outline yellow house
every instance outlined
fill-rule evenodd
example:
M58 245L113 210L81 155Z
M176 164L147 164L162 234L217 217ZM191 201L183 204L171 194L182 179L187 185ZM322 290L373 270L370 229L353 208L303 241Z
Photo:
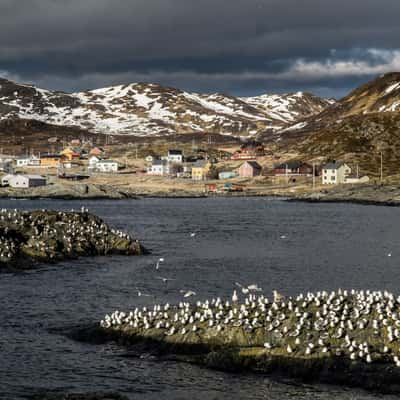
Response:
M80 155L72 149L69 146L62 151L61 150L60 155L65 156L67 160L71 161L73 160L80 159Z
M48 154L46 155L42 155L40 159L40 166L43 167L52 168L56 168L60 167L61 163L61 162L65 160L65 156Z
M211 168L211 163L208 161L204 160L200 160L196 162L192 168L192 179L195 180L205 180L207 177L207 175Z

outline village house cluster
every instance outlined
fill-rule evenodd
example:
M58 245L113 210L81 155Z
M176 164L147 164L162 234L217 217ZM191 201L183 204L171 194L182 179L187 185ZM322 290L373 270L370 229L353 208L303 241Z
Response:
M23 155L15 157L8 157L1 162L0 168L5 174L1 179L1 186L8 186L16 188L27 188L47 185L48 179L41 175L33 173L26 173L25 170L50 169L57 169L58 177L66 179L73 178L79 180L82 175L76 174L66 174L68 170L80 168L81 169L86 168L89 173L112 173L118 171L120 167L118 161L106 159L104 149L97 147L93 147L87 150L82 147L79 140L73 140L71 144L58 153L37 154Z
M186 155L182 149L170 149L163 155L149 155L131 170L127 170L127 160L122 168L118 161L107 158L103 148L81 143L77 140L73 140L58 153L24 155L0 160L0 168L5 174L1 179L1 186L25 188L41 186L48 184L49 179L40 175L42 169L56 169L58 178L76 180L86 179L93 175L117 173L120 169L124 168L128 172L170 178L190 179L194 181L204 181L209 191L227 190L231 191L242 190L248 179L260 177L268 178L268 181L276 184L305 183L312 181L327 185L366 182L370 179L366 176L359 177L358 168L354 171L347 163L340 161L331 161L321 165L313 164L300 160L283 162L270 166L265 166L265 157L270 155L269 160L274 159L274 154L261 143L255 140L249 140L242 143L238 150L233 153L208 148L207 150L192 147L191 154ZM140 166L142 162L146 162L146 167ZM210 182L219 180L221 183Z
M241 165L225 170L218 161L206 156L200 159L185 156L182 150L177 149L169 150L165 156L157 157L149 156L145 158L148 163L147 174L166 177L187 178L198 181L213 180L228 180L236 178L251 178L259 176L268 176L276 183L290 183L306 181L313 177L318 178L323 185L331 185L349 183L367 182L369 178L365 176L359 178L358 173L354 174L350 166L342 161L333 161L320 165L312 164L302 161L292 161L276 164L271 168L264 168L259 164L258 159L270 154L261 143L255 140L251 140L243 143L237 151L230 156L231 161L242 161Z
M207 159L207 155L199 157L192 156L190 157L185 157L182 150L176 149L172 149L168 151L166 156L159 157L159 158L151 156L146 157L146 161L150 164L147 170L148 175L166 176L182 178L190 178L194 180L206 180L209 176L213 164L211 160Z
M69 169L82 166L82 160L88 160L88 170L100 172L113 172L118 171L119 165L117 161L107 159L104 155L104 150L98 147L94 147L88 153L81 148L75 147L67 147L59 153L55 154L45 154L21 156L15 159L15 163L16 167L48 168Z

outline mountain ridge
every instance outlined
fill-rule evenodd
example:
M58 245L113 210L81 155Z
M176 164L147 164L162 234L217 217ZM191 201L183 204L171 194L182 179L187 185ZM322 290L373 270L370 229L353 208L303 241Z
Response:
M331 104L331 100L323 99L307 93L298 92L294 94L272 95L265 95L250 97L237 97L220 93L206 94L190 93L174 88L152 83L136 83L112 86L83 92L70 93L41 89L31 85L20 84L0 78L0 121L11 118L33 119L51 124L85 129L94 133L117 134L140 136L158 136L202 132L236 136L255 136L265 130L272 132L277 131L307 116L318 113Z

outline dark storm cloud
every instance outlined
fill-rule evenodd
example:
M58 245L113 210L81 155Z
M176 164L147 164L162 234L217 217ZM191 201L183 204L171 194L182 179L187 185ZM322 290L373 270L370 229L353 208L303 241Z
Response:
M400 3L396 0L148 0L0 0L0 74L7 77L36 83L45 87L69 90L77 90L133 81L154 81L191 90L206 91L225 91L237 94L252 94L267 91L282 91L304 89L327 95L340 95L359 82L380 73L400 68L400 54L398 50Z

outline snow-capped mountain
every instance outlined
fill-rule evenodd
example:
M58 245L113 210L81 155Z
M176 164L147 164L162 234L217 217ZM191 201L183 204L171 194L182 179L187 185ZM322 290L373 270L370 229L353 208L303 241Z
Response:
M40 89L30 85L22 85L0 78L0 120L16 118L42 121L53 125L77 127L96 133L117 134L125 134L141 136L154 136L202 132L236 136L252 136L264 131L276 131L286 127L306 117L320 112L332 102L306 93L299 93L283 95L264 95L256 97L240 98L222 94L204 94L190 93L176 89L155 84L136 83L71 94Z
M345 124L350 118L354 118L358 119L376 114L380 114L382 118L390 118L392 113L395 120L399 120L400 116L400 72L393 72L382 75L375 79L355 89L343 98L334 102L325 108L319 113L315 113L302 120L300 119L288 127L284 128L279 131L280 136L288 134L295 135L303 134L307 137L309 133L314 133L323 130L330 129L338 132L340 124ZM374 120L370 118L367 120Z
M324 99L309 93L303 92L299 92L295 93L278 95L263 95L252 97L243 98L243 101L268 114L272 118L281 122L286 125L295 123L302 118L312 115L316 115L335 102L333 99Z

